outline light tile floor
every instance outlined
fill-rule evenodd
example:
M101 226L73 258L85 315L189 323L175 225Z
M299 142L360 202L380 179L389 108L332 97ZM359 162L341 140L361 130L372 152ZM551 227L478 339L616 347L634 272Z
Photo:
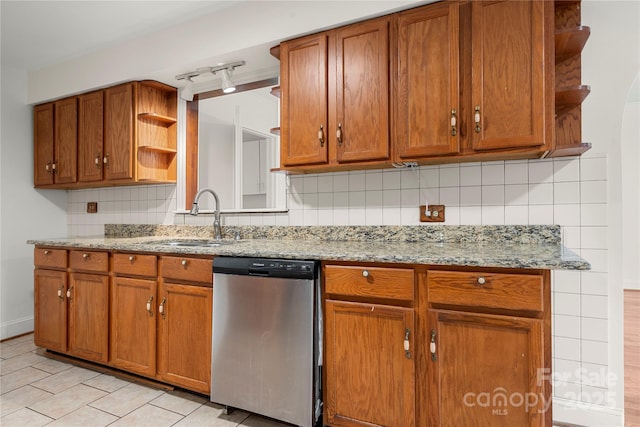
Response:
M28 335L0 343L0 423L2 427L70 426L93 427L105 426L124 427L128 426L143 427L147 426L160 427L168 426L185 427L233 427L237 426L254 427L287 427L288 425L253 414L238 410L228 415L224 415L222 406L209 402L206 397L182 391L164 391L58 361L36 354L37 347L33 344L33 335Z

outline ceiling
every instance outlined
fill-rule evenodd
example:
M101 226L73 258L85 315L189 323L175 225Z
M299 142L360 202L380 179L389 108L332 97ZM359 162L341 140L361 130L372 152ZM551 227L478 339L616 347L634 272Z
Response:
M0 8L1 64L5 66L32 71L103 49L158 31L168 28L233 5L245 0L225 1L216 0L184 1L36 1L29 0L13 1L1 0Z

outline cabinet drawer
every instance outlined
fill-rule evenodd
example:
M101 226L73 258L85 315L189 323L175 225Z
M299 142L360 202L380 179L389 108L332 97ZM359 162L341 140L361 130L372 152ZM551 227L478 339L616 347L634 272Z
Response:
M193 282L212 283L213 278L212 259L204 259L175 256L161 256L161 274L163 278Z
M34 262L35 266L39 267L62 268L66 268L67 264L67 251L63 249L47 249L36 247L34 251Z
M113 270L115 274L129 275L148 276L157 277L157 257L154 255L148 255L130 254L116 253L113 257Z
M543 311L543 277L538 275L485 273L478 272L428 271L427 275L428 279L428 298L430 303L516 310Z
M414 299L414 271L410 269L376 267L344 266L335 266L327 265L324 270L325 276L325 288L327 294L370 297L410 301Z
M109 265L108 260L109 254L105 252L74 250L69 252L69 264L71 269L82 271L98 272L107 273Z

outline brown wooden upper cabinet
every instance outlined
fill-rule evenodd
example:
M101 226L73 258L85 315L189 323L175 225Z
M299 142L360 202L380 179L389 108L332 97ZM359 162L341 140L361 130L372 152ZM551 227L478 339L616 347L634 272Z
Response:
M341 164L381 162L390 158L389 135L389 35L390 17L384 17L282 43L280 51L281 65L281 167L286 168L317 166L325 168Z
M34 128L35 162L34 186L46 188L80 188L139 183L176 183L176 157L177 89L151 80L128 83L34 107Z
M34 184L38 186L75 183L77 179L77 136L78 130L77 113L78 97L72 97L58 101L41 105L34 108Z
M439 163L457 161L500 160L581 154L591 146L580 142L580 105L589 88L580 84L580 50L571 53L571 70L561 75L563 87L556 87L559 72L557 61L567 61L569 54L553 52L567 43L568 34L589 35L580 25L579 2L563 2L504 0L479 1L472 0L439 2L283 43L280 47L282 103L281 120L281 167L295 171L327 171L390 166L394 162ZM563 75L579 76L571 82ZM579 24L576 30L568 21ZM564 99L579 100L569 103Z

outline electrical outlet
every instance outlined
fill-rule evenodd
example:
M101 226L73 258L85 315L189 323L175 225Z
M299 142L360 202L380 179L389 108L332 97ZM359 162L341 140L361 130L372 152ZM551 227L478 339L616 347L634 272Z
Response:
M445 205L429 205L427 210L425 205L419 205L420 213L420 222L445 222Z
M98 211L98 203L96 202L87 202L87 207L86 212L89 213L97 213Z

